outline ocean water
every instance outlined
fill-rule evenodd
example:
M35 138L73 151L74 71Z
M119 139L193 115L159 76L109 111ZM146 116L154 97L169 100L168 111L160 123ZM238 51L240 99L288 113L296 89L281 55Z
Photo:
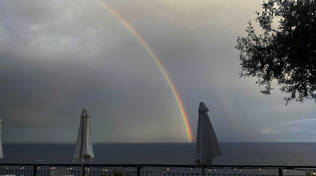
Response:
M283 165L316 165L316 143L220 143L223 155L215 160L215 164L236 164ZM95 156L96 157L95 162L120 164L133 163L171 164L193 164L194 161L195 145L186 143L150 143L146 144L94 144ZM74 148L74 144L4 144L4 161L15 162L31 162L35 161L50 162L71 162Z

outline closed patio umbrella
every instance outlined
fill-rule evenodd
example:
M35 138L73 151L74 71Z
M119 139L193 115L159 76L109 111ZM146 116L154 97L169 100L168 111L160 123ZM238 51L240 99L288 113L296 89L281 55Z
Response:
M3 153L2 140L2 119L0 119L0 159L3 159Z
M206 165L210 165L213 164L213 159L221 155L221 151L220 148L215 132L213 128L210 120L207 113L209 110L203 102L200 102L199 109L199 116L197 133L196 154L195 158L196 164Z
M75 148L74 157L75 160L82 160L80 161L90 160L94 159L94 155L93 148L91 140L91 127L90 125L91 117L88 113L87 108L84 108L81 114L80 120L80 124L78 133L77 140Z

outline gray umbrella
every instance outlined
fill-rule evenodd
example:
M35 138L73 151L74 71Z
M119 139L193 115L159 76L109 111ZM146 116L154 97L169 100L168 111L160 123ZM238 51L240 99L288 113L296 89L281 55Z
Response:
M2 119L0 119L0 159L3 159L3 153L2 140Z
M77 140L75 148L74 157L75 160L82 160L82 161L86 160L90 160L94 159L94 155L93 148L91 140L91 128L90 123L91 117L88 113L87 108L84 108L81 114L80 124L78 133Z
M221 152L219 144L214 130L210 121L207 113L209 110L202 101L201 103L200 101L199 110L199 116L197 134L196 152L196 156L195 159L197 164L205 165L209 165L213 164L213 162L214 158L220 156Z

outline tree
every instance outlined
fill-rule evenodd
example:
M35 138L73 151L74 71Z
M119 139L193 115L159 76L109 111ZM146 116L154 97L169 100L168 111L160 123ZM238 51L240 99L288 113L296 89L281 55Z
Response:
M291 100L301 101L302 102L306 99L314 99L316 102L316 0L268 0L262 4L262 12L256 12L257 16L256 21L259 27L257 31L249 20L246 30L248 36L242 37L238 37L236 47L240 52L239 58L242 69L240 77L257 77L256 83L260 86L265 86L261 92L268 95L273 88L271 84L274 79L279 86L281 91L287 94L285 98L287 104Z

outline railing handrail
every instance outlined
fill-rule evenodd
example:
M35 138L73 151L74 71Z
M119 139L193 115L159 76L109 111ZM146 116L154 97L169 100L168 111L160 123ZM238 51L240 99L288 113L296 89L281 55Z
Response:
M274 169L272 168L293 169L300 169L298 168L305 169L316 169L316 165L220 165L222 164L218 165L217 164L213 165L208 165L186 164L148 164L138 163L129 164L107 163L81 163L77 162L63 163L52 163L32 162L0 162L0 166L35 166L33 165L40 166L52 166L63 167L61 166L68 167L76 167L76 166L80 167L84 166L85 167L139 167L143 168L154 167L167 167L188 168L203 168L201 167L208 168L235 168L239 169L240 168L247 169L260 168L265 169L269 168Z

